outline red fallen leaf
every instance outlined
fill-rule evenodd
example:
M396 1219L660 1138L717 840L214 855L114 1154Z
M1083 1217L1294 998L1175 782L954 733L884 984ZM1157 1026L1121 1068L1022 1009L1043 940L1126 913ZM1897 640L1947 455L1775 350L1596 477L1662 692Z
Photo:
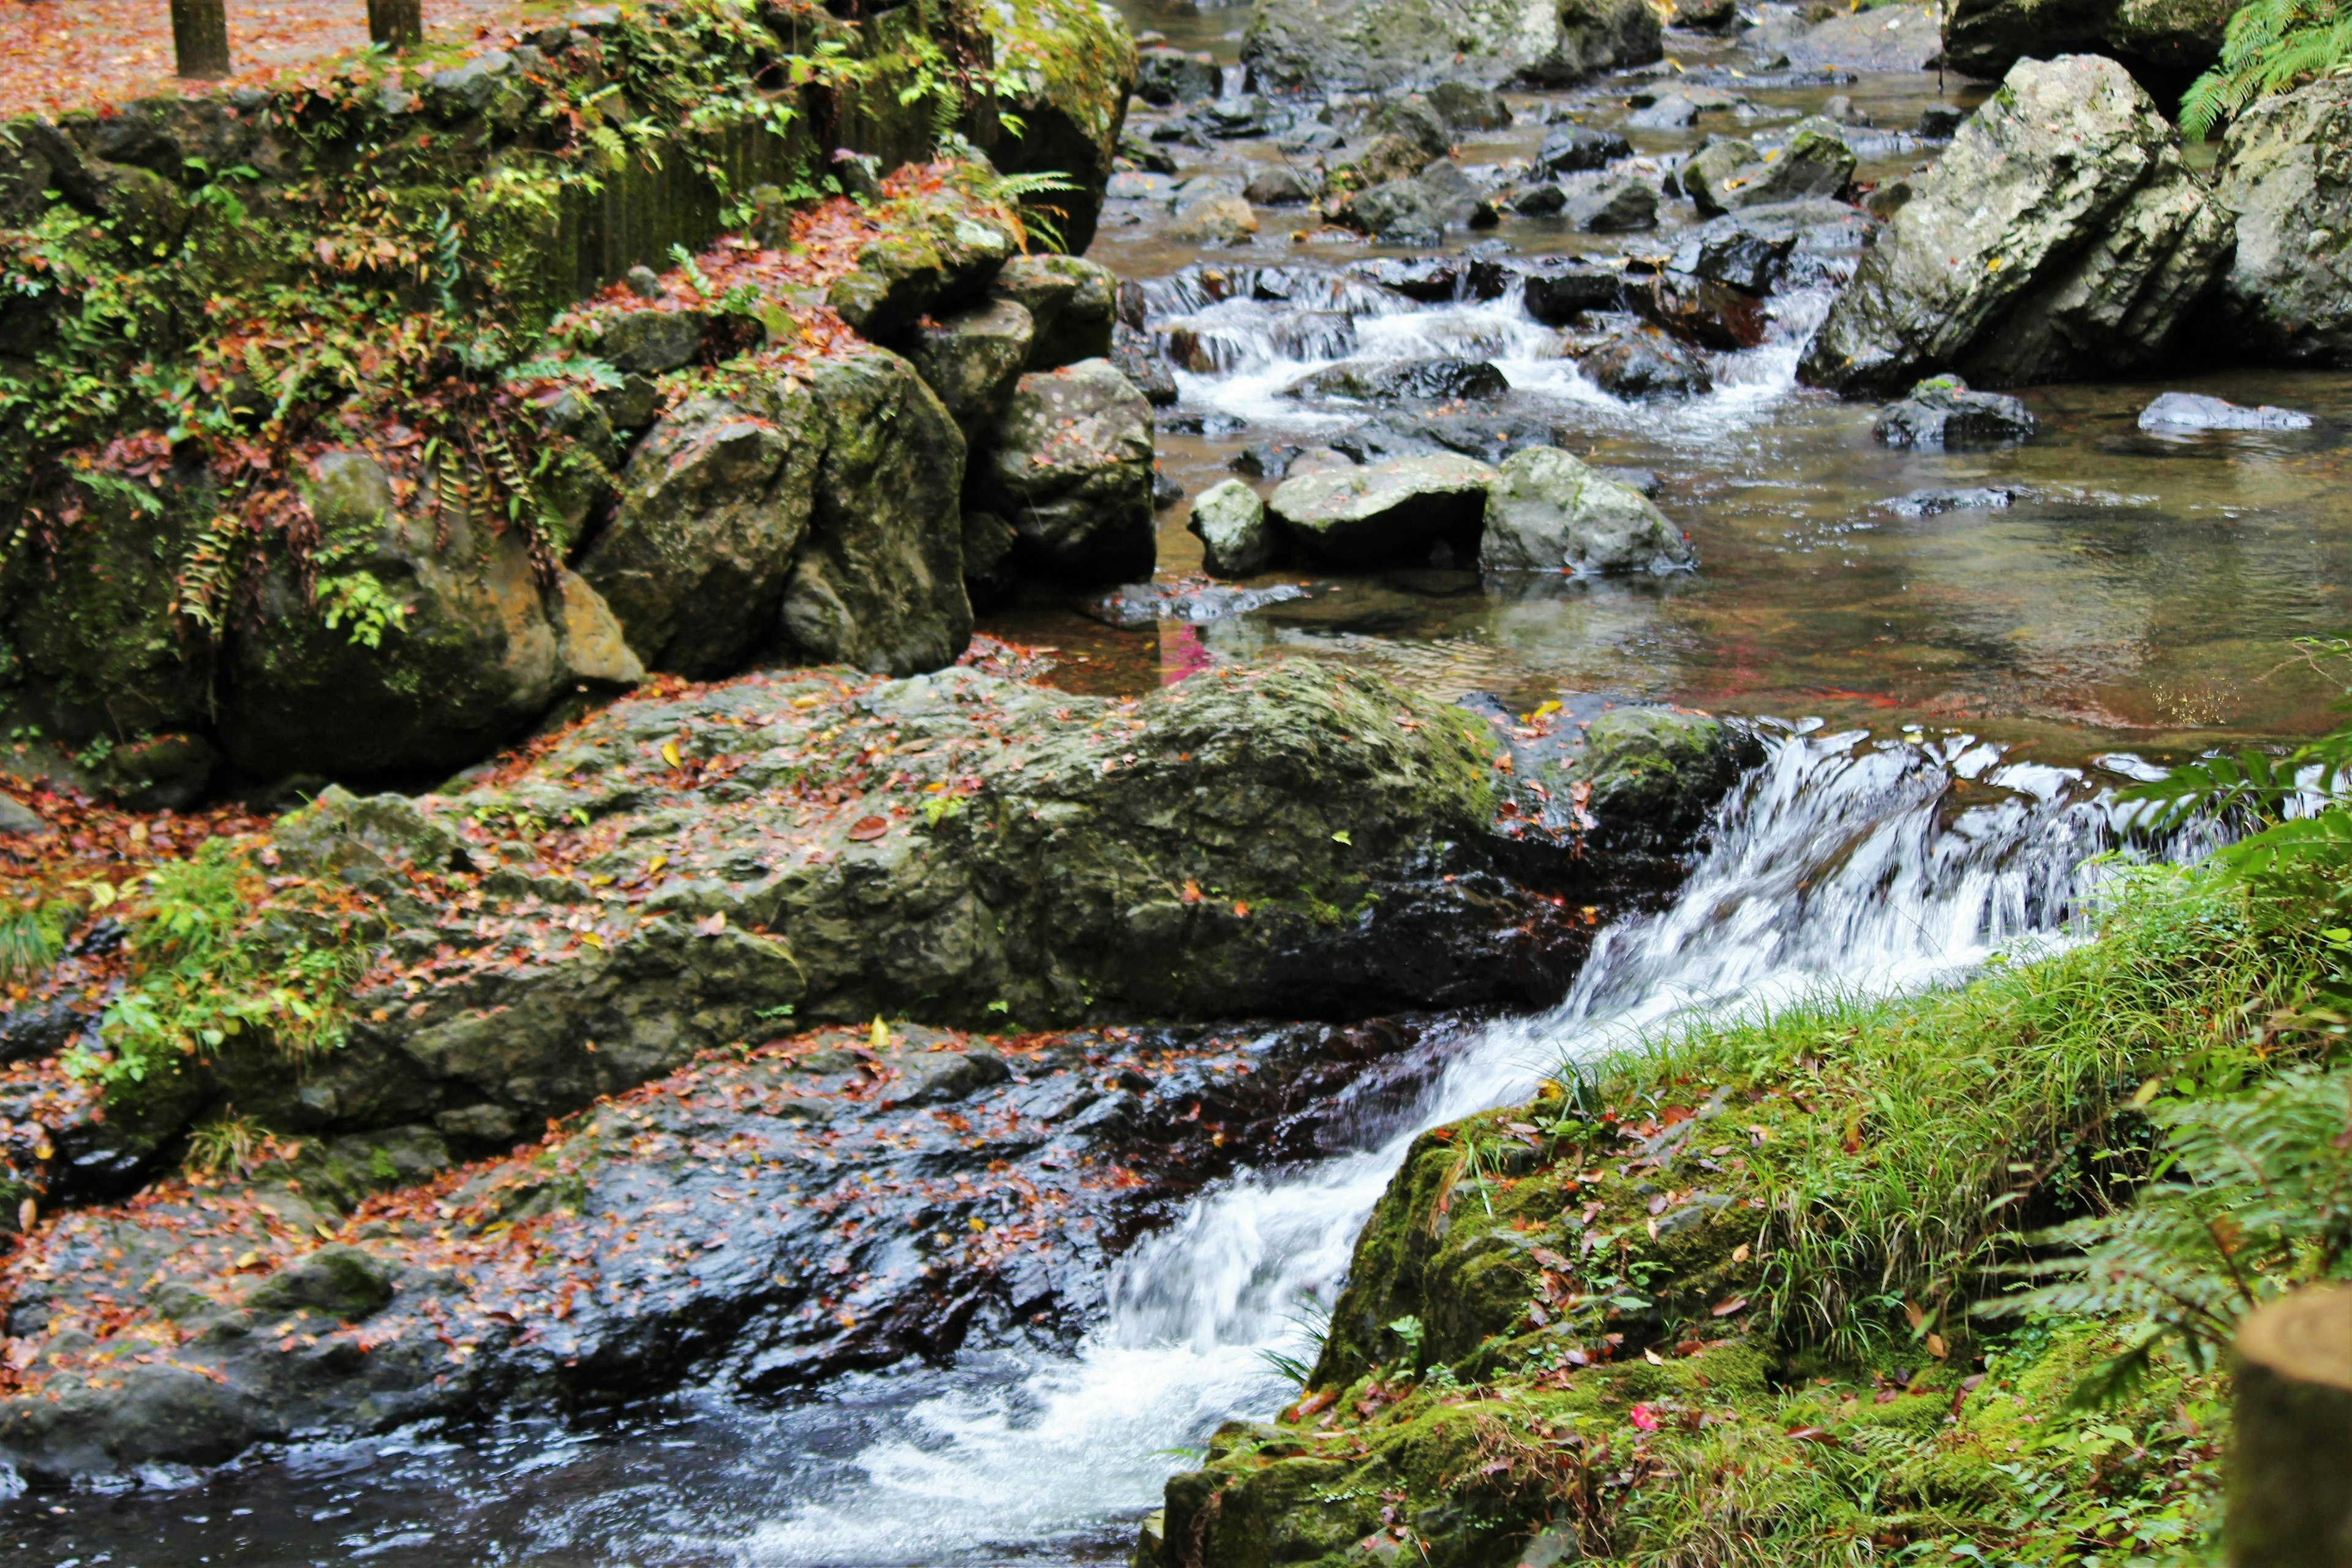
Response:
M850 829L847 836L852 841L870 841L880 838L887 832L889 825L887 819L880 816L867 816L857 821Z
M1630 1419L1636 1427L1644 1431L1655 1431L1659 1429L1660 1423L1657 1415L1649 1405L1637 1404L1630 1410Z
M1234 907L1234 913L1238 918L1247 919L1249 913L1249 907L1245 901L1236 901Z
M1294 1422L1307 1419L1329 1407L1337 1400L1338 1389L1327 1388L1301 1399L1284 1414L1283 1418Z
M1806 1426L1788 1430L1785 1436L1796 1440L1828 1443L1835 1441L1827 1431L1816 1426Z
M1711 1310L1711 1315L1717 1318L1727 1317L1744 1310L1748 1303L1744 1297L1733 1297L1716 1304Z

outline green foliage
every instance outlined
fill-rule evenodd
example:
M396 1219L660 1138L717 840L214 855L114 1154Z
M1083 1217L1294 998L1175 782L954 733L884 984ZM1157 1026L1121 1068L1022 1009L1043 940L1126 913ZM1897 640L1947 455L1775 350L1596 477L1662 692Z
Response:
M240 1169L250 1163L267 1134L253 1120L235 1115L233 1109L192 1129L184 1164L192 1173L213 1173Z
M2291 90L2315 79L2343 74L2352 68L2352 11L2338 0L2252 0L2230 16L2221 56L2215 66L2200 76L2184 95L2179 118L2181 131L2190 141L2202 140L2218 125L2239 117L2258 99Z
M119 1093L177 1069L184 1062L208 1059L235 1038L254 1036L289 1062L339 1047L348 1026L343 1002L366 957L352 917L301 902L295 889L273 893L249 859L249 846L215 837L193 858L160 866L117 907L130 930L131 974L101 1016L100 1049L76 1049L64 1063L68 1072Z
M56 962L58 947L58 935L38 908L16 906L0 910L0 986L34 982Z
M1979 1311L1995 1315L2032 1313L2137 1317L2148 1325L2131 1348L2101 1366L2076 1392L2081 1404L2101 1405L2139 1385L2158 1348L2177 1342L2194 1366L2211 1364L2245 1311L2272 1297L2315 1279L2345 1278L2352 1247L2352 1070L2298 1067L2242 1095L2159 1103L2149 1113L2165 1135L2162 1168L2180 1178L2150 1187L2130 1206L2062 1226L2034 1239L2068 1252L2026 1271L2058 1282L1979 1305Z

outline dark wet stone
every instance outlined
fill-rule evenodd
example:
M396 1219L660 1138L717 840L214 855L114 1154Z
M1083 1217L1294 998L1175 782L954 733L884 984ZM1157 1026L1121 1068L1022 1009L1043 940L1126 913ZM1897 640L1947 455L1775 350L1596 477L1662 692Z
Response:
M1301 447L1281 443L1267 443L1248 447L1231 459L1228 466L1240 472L1255 478L1279 479L1286 475L1292 460L1299 454Z
M1489 300L1499 297L1508 285L1509 272L1492 261L1469 257L1440 257L1423 258L1373 258L1350 264L1347 271L1423 302L1449 302L1463 299Z
M1568 200L1567 191L1558 184L1546 183L1523 189L1513 197L1511 204L1514 211L1523 216L1546 216L1557 214L1566 206Z
M1529 315L1545 325L1560 326L1581 312L1622 310L1624 285L1622 274L1611 268L1575 262L1555 261L1535 263L1524 273L1523 299Z
M1573 123L1557 126L1546 135L1535 160L1538 168L1549 174L1604 169L1609 163L1633 155L1632 144L1620 133Z
M1171 47L1152 47L1138 51L1135 95L1154 105L1162 107L1215 98L1221 88L1221 70L1213 57L1206 51L1189 52Z
M2001 486L1979 487L1922 489L1879 503L1883 509L1896 515L1915 518L1939 515L1954 511L2007 510L2022 491L2016 487Z
M1121 320L1115 325L1110 360L1152 406L1162 407L1177 403L1180 394L1171 368L1159 353L1150 336Z
M1612 395L1635 400L1700 395L1712 390L1712 374L1695 353L1654 328L1634 328L1615 332L1592 346L1576 352L1577 363L1585 375Z
M1244 188L1244 196L1253 204L1270 206L1300 205L1314 200L1320 193L1320 183L1286 164L1257 173Z
M1913 134L1924 141L1949 141L1968 117L1968 112L1954 106L1937 103L1930 105L1921 111L1913 128Z
M1764 340L1767 322L1762 300L1753 294L1713 279L1670 271L1655 275L1642 285L1627 287L1626 298L1636 311L1677 337L1710 349L1727 351L1754 347Z
M1960 377L1946 375L1921 381L1908 396L1884 408L1874 426L1874 437L1888 446L1940 449L1998 445L2026 438L2034 434L2035 419L2021 400L2006 395L1972 391Z
M1484 362L1442 359L1375 365L1343 364L1315 374L1290 389L1294 395L1341 398L1360 401L1492 399L1508 393L1508 382L1494 365Z
M1668 94L1656 98L1625 116L1622 124L1629 129L1652 130L1686 130L1696 122L1699 108L1690 100L1676 94Z

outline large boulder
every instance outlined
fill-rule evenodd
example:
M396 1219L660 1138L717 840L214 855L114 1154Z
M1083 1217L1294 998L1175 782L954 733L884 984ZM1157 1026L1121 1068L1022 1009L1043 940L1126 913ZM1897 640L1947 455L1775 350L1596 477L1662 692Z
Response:
M1004 174L1054 174L1076 189L1039 192L1023 199L1034 230L1074 255L1084 253L1094 235L1139 69L1134 40L1120 13L1094 0L994 0L970 12L993 47L991 91L999 106L1016 116L1020 130L998 136L989 151Z
M1990 79L2003 77L2020 59L2050 58L2077 50L2099 53L2119 61L2156 94L2169 99L2217 59L2229 19L2245 0L1952 0L1943 36L1947 63L1962 73Z
M254 602L234 623L219 738L229 757L246 771L273 776L300 771L348 776L462 765L533 722L558 696L582 683L631 684L645 673L594 587L567 571L540 566L523 527L497 528L467 508L453 507L437 527L429 505L404 512L383 466L363 452L335 450L315 459L305 479L306 500L335 568L321 572L309 593L287 562L271 566Z
M1046 371L1084 359L1110 356L1118 317L1119 279L1108 267L1078 258L1047 253L1015 257L1000 270L992 286L992 297L1018 304L1033 320L1034 334L1025 369Z
M1287 535L1313 559L1333 566L1356 569L1425 562L1440 543L1449 547L1457 561L1466 562L1476 551L1495 469L1485 464L1450 452L1395 458L1352 468L1307 474L1287 479L1267 498L1267 509Z
M973 616L963 581L961 493L966 444L948 412L904 359L879 352L820 363L811 382L823 454L814 479L809 525L782 595L779 624L782 649L806 661L842 665L901 677L949 665L969 647Z
M2215 174L2217 202L2235 216L2236 248L2217 296L2220 330L2211 335L2215 348L2272 361L2322 364L2352 364L2352 82L2328 78L2285 95L2260 100L2231 126Z
M1716 216L1730 210L1836 197L1853 179L1859 158L1832 123L1817 118L1800 124L1784 148L1748 160L1727 169L1720 167L1727 156L1747 144L1736 142L1717 144L1696 157L1683 182L1703 214Z
M1404 84L1465 79L1486 83L1514 81L1534 86L1565 86L1605 68L1642 64L1660 58L1661 23L1645 0L1263 0L1254 10L1242 51L1255 80L1291 89L1379 90Z
M1640 492L1600 475L1575 458L1554 447L1531 447L1510 456L1500 466L1487 505L1478 563L1484 570L1593 573L1667 572L1694 566L1696 558L1685 536Z
M1050 574L1084 581L1125 582L1150 575L1156 555L1153 491L1153 417L1147 399L1108 360L1095 359L1021 377L1008 410L990 433L988 454L973 467L972 485L982 504L1009 521L1020 540L1021 553L1033 566Z
M920 321L905 347L905 356L940 400L967 440L981 437L1003 414L1020 375L1029 367L1036 334L1031 311L1011 299L995 298L943 317Z
M2231 227L2202 181L2184 165L2174 132L2152 100L2118 64L2095 56L2020 63L1888 223L1817 335L1800 369L1804 380L1853 396L1886 393L1945 369L1995 386L2130 371L2161 360L2189 312L2227 261Z

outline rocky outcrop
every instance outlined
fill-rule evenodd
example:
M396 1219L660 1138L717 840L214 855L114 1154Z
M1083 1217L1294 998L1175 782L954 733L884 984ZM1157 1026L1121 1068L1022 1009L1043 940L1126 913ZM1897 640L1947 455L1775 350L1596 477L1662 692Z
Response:
M1809 349L1800 371L1805 381L1854 396L1894 391L1940 370L1998 386L2126 371L2160 362L2186 318L2227 261L2231 226L2201 180L2183 164L2175 133L2146 93L2112 60L2075 56L2020 64L1887 224Z
M1022 556L1038 571L1079 581L1118 582L1150 575L1156 554L1153 490L1153 418L1149 402L1108 360L1097 359L1021 377L1008 409L988 436L988 454L971 479L978 502L1013 525Z
M2158 98L2171 99L2218 58L2228 22L2244 0L1954 0L1944 26L1945 59L1955 71L1989 79L2000 79L2022 58L2048 58L2076 50L2105 55L2120 62Z
M1494 469L1480 462L1447 452L1432 456L1399 458L1358 468L1303 475L1285 480L1266 500L1267 510L1292 542L1312 559L1329 565L1357 569L1427 562L1435 547L1445 546L1456 561L1467 562L1476 553Z
M2290 94L2259 100L2230 126L2215 174L2215 198L2235 219L2236 247L2216 299L2218 321L2205 338L2212 350L2226 355L2309 364L2352 364L2352 84L2338 79L2317 81Z
M1552 447L1533 447L1512 455L1501 464L1487 505L1478 564L1485 570L1591 573L1668 572L1696 564L1689 541L1641 493L1598 474L1572 456Z
M1136 47L1122 15L1092 0L997 0L974 8L975 18L992 44L995 68L991 90L996 104L1018 116L1020 134L997 137L990 153L999 168L1008 173L1055 176L1074 189L1039 192L1024 199L1024 208L1040 221L1031 226L1072 255L1083 254L1093 238L1138 71Z
M283 563L266 574L256 604L240 617L227 659L229 694L217 730L229 758L251 773L272 777L293 772L350 775L460 765L526 728L563 691L633 685L645 671L595 588L571 572L535 562L529 532L457 510L446 542L436 539L432 506L401 510L388 472L367 454L342 450L315 459L306 484L310 514L339 563L309 594Z
M1254 8L1242 54L1256 79L1290 89L1371 89L1457 79L1543 86L1564 86L1608 68L1641 64L1659 58L1662 34L1657 15L1642 0L1265 0Z

